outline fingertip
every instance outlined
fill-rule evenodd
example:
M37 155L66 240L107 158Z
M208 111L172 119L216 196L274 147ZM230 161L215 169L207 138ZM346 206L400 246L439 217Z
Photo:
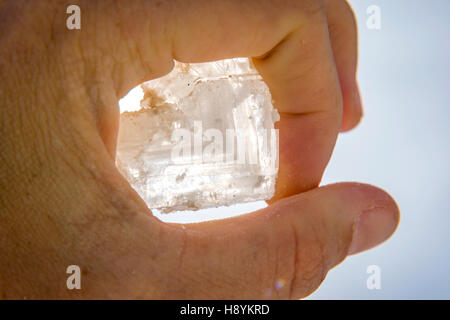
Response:
M333 210L324 210L322 215L329 226L328 232L330 236L328 240L328 244L333 250L334 254L330 254L330 265L334 266L343 260L343 257L365 251L379 245L388 239L395 231L399 223L399 209L397 204L393 198L385 191L377 187L366 184L351 182L344 182L330 185L317 189L319 196L320 203L326 202L333 207ZM341 239L340 244L336 244L336 239Z
M351 130L355 128L360 123L363 116L363 111L361 99L358 87L356 85L355 88L351 90L348 93L344 92L343 97L344 101L343 114L340 130L340 132L346 132Z
M385 191L375 187L369 186L365 193L375 200L369 200L364 208L355 219L353 227L353 234L348 253L350 255L356 254L370 249L381 244L390 238L398 227L400 219L400 211L398 206L394 199L387 193Z
M374 208L362 213L358 218L354 226L354 233L352 242L350 246L348 254L351 255L359 253L370 249L381 244L391 237L391 236L395 231L398 225L399 217L398 212L393 211L386 208Z

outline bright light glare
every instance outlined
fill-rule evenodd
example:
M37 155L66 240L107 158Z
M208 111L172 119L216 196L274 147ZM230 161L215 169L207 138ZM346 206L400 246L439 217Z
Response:
M137 111L141 108L140 106L140 102L142 99L144 95L143 91L139 85L128 92L128 94L123 97L123 98L119 100L120 113L122 113L126 111Z

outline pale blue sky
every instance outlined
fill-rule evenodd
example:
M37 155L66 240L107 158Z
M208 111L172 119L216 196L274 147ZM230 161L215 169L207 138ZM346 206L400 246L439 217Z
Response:
M330 272L323 285L310 298L317 299L330 298L373 299L450 298L450 168L450 126L450 0L352 0L352 4L359 21L360 45L359 77L365 109L365 116L360 126L352 132L341 136L322 183L353 180L374 184L390 192L397 201L402 213L402 220L396 234L387 242L378 248L350 258ZM382 290L367 290L366 285L366 267L375 263L381 268ZM367 18L366 9L371 3L381 7L382 30L368 30L365 24Z

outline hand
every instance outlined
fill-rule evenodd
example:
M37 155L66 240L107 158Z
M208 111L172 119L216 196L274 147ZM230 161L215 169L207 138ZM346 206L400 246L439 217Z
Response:
M244 0L150 1L92 1L80 1L82 22L80 30L67 30L66 23L68 1L12 1L0 3L1 137L0 171L1 175L0 266L0 298L299 298L308 295L318 287L328 271L348 255L368 249L387 239L398 223L398 208L390 196L375 187L354 183L345 183L317 188L339 131L353 128L361 117L361 108L356 81L356 28L352 12L344 0L262 1ZM118 99L141 82L162 76L171 70L174 59L184 62L202 62L240 56L251 57L268 85L280 114L280 168L276 194L267 208L254 213L225 220L187 225L165 224L153 217L147 207L116 169L114 161L119 114ZM81 291L66 289L66 267L74 263L83 269Z

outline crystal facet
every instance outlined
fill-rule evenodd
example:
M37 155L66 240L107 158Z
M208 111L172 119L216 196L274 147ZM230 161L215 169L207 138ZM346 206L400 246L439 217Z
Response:
M172 72L161 78L141 84L144 94L139 111L121 113L116 163L119 169L149 207L168 212L176 210L190 210L267 199L273 195L278 168L278 136L273 124L280 118L272 105L269 89L246 57L206 63L187 64L176 62Z

